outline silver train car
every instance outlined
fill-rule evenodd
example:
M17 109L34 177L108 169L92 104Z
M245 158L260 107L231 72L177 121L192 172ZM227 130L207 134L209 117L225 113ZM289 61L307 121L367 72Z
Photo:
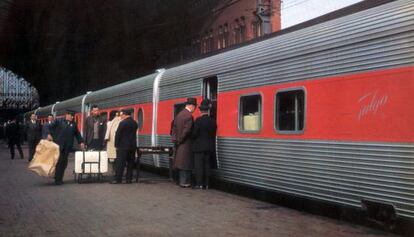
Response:
M196 97L199 102L204 98L212 100L214 105L212 115L217 121L217 159L219 167L214 173L214 178L218 181L293 197L307 199L361 211L377 207L387 208L393 217L414 220L414 128L413 124L414 107L410 105L411 94L414 89L414 1L400 0L292 32L283 34L209 57L157 72L137 79L55 104L53 112L50 106L37 110L38 114L51 111L60 116L67 109L75 110L77 120L80 125L92 104L98 105L108 120L116 110L128 108L133 110L134 117L139 123L137 146L171 146L169 132L171 121L182 107L186 97ZM141 161L144 165L159 168L168 168L168 157L161 155L148 155Z

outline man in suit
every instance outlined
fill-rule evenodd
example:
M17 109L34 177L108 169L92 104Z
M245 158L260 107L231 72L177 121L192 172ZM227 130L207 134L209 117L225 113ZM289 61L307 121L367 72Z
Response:
M193 168L193 162L191 146L192 142L191 135L192 135L193 119L192 114L196 108L197 104L196 98L187 98L186 107L175 117L171 137L173 142L176 147L176 151L174 165L177 170L178 168L179 176L179 185L184 188L191 187L191 172Z
M32 160L35 152L36 147L39 142L41 138L41 133L42 127L34 113L31 113L29 122L26 122L25 129L28 144L29 148L29 162Z
M210 108L208 100L203 100L199 108L202 115L196 119L192 133L192 137L193 141L192 146L192 150L194 154L194 163L196 183L195 184L194 189L208 189L209 182L210 160L215 151L215 141L217 125L215 120L209 116L209 110Z
M124 170L125 166L127 166L126 183L132 183L132 173L134 165L135 159L137 134L138 125L131 116L131 111L127 110L121 110L121 117L122 121L120 122L115 134L115 146L117 150L116 171L115 177L112 183L114 184L118 184L122 183L122 177Z
M8 140L9 150L10 148L11 159L14 159L15 155L15 152L14 147L16 146L17 148L21 159L24 159L23 152L20 144L20 129L18 124L15 119L13 119L7 124L5 133Z
M106 121L105 119L100 117L100 114L99 109L97 105L93 105L91 109L91 115L87 117L85 121L84 132L86 147L89 150L96 150L100 151L103 150L104 144L104 140L106 129Z
M42 139L44 139L53 140L53 136L54 136L50 129L50 128L54 121L54 116L51 114L49 114L47 120L47 122L43 125L42 130ZM47 135L51 134L51 136L50 137Z
M63 184L63 180L64 172L67 166L68 160L68 156L73 147L73 142L74 138L76 138L82 150L84 149L84 145L82 137L80 133L74 120L74 112L69 110L66 113L64 120L56 120L50 127L50 131L49 135L55 134L54 141L59 145L60 149L60 155L56 166L55 177L55 184L59 185Z

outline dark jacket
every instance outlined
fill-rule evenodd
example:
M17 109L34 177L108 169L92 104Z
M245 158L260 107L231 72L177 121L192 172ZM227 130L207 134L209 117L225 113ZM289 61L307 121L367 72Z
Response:
M34 124L30 119L27 123L26 121L25 130L27 141L31 142L32 141L39 141L41 138L41 134L42 128L41 124L37 121L36 120Z
M6 135L9 144L20 144L20 126L14 122L7 124L6 129Z
M43 125L42 130L42 139L47 139L48 134L51 134L54 139L54 135L53 132L50 128L52 123L47 122Z
M127 118L121 121L115 134L115 146L117 149L134 150L136 149L137 134L136 133L138 128L138 124L130 117Z
M172 140L176 146L176 151L174 164L175 168L185 170L189 170L193 169L193 159L191 147L192 142L191 139L193 123L193 118L191 113L187 109L183 109L176 117L174 120L174 123L172 131Z
M73 142L75 138L77 139L78 143L82 143L83 141L82 137L77 127L77 126L76 122L70 122L66 120L64 120L58 119L60 120L55 120L49 128L50 128L51 136L53 133L55 137L53 137L55 143L57 143L60 147L62 150L63 148L72 149L73 147Z
M208 114L206 114L196 119L194 123L194 127L192 133L192 151L195 152L214 152L215 150L215 144L216 130L217 126L215 120L207 115Z
M84 132L85 142L87 146L92 142L94 135L94 121L97 120L98 122L98 135L100 143L101 144L103 144L106 130L106 122L103 118L99 116L96 118L95 118L92 116L88 116L85 121Z

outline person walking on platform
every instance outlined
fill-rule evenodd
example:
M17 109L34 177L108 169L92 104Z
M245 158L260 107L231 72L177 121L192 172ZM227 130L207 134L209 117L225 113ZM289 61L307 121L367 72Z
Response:
M51 114L49 114L47 118L47 122L43 125L42 130L42 139L46 139L52 141L54 136L50 129L50 128L54 121L54 116ZM51 134L51 136L47 136L50 134Z
M8 143L10 151L11 159L14 159L15 155L15 152L14 147L16 146L19 153L21 159L24 159L23 150L22 152L21 143L20 128L18 123L17 123L15 119L13 119L7 124L6 129L6 136L8 140Z
M125 166L127 166L126 183L132 183L132 171L134 166L136 150L136 145L138 124L132 119L130 110L121 110L121 117L122 121L120 122L117 130L115 136L115 145L117 154L116 169L116 174L114 180L111 182L114 184L118 184L122 183L122 178Z
M199 108L202 115L196 119L192 133L192 137L193 141L192 146L192 150L194 154L194 165L196 182L195 183L194 189L208 189L209 181L210 165L210 161L212 156L215 151L215 141L217 125L215 120L209 116L209 110L210 108L208 100L203 100Z
M60 149L60 153L58 161L56 166L55 177L55 184L59 185L63 184L63 179L65 170L67 166L69 153L73 148L73 142L76 137L82 151L85 148L82 137L77 127L77 125L74 121L74 112L69 110L66 113L64 120L56 120L51 126L49 135L55 134L54 141L59 145Z
M36 114L32 113L30 115L30 120L26 122L25 129L29 150L29 162L32 160L37 146L41 138L41 134L42 128L41 124L37 120Z
M97 105L93 105L91 109L91 115L87 117L85 121L84 132L86 147L89 150L96 150L100 151L103 150L104 144L104 139L106 128L106 123L105 119L100 117L100 114L99 109Z
M191 187L191 174L193 167L193 156L191 148L192 140L191 138L193 125L193 119L192 114L196 108L197 104L196 98L187 98L186 107L178 114L174 120L174 122L171 136L172 140L176 147L176 151L174 165L177 170L178 168L179 176L179 185L184 188Z

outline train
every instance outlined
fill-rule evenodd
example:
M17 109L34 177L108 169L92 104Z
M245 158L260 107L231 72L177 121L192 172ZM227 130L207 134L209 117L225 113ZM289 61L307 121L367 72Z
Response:
M110 120L117 109L130 109L139 125L137 140L137 146L172 146L170 135L170 124L188 97L196 97L199 104L205 97L213 102L212 115L217 121L218 127L216 140L218 169L213 172L214 179L251 188L275 192L294 197L300 197L357 209L367 208L367 202L390 207L398 218L414 219L414 107L412 103L414 88L414 2L410 0L399 0L284 34L279 35L180 65L158 70L152 74L40 108L34 111L43 123L49 113L62 117L67 109L76 111L75 119L81 130L91 105L98 105L103 116ZM168 155L143 155L141 164L160 169L169 167Z

